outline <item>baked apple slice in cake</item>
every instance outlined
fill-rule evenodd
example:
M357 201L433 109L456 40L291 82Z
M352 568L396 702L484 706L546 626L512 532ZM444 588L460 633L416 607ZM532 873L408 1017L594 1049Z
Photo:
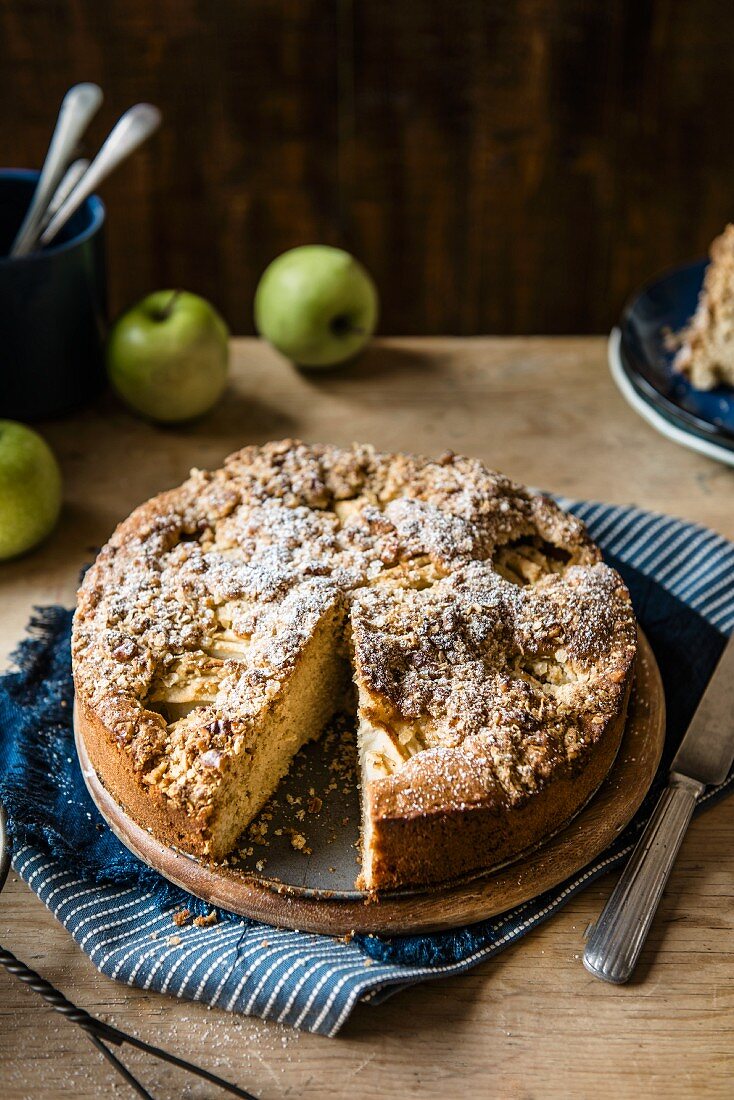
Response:
M408 454L383 454L364 444L343 448L287 440L239 451L212 473L196 471L179 487L150 500L122 523L85 576L74 621L73 656L79 731L98 776L135 820L165 843L209 859L223 859L273 792L298 748L321 733L356 683L363 801L363 885L369 889L445 881L506 861L553 832L579 809L608 772L622 735L635 653L635 626L628 595L619 575L604 565L580 522L550 501L471 460L448 454L435 461Z

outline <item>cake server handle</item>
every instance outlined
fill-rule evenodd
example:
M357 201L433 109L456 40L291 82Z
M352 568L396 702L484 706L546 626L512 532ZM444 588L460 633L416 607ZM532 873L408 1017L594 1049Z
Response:
M671 772L669 785L662 794L649 821L598 920L589 933L583 957L584 967L596 977L614 984L622 984L629 980L635 967L684 836L692 817L697 799L704 789L704 784Z

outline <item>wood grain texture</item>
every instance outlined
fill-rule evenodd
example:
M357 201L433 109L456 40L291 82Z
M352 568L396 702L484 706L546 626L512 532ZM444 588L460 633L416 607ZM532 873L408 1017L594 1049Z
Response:
M106 102L89 135L92 150L121 111L135 100L150 99L163 109L166 124L158 136L103 186L108 206L112 305L115 310L164 285L180 285L213 298L237 332L250 332L254 286L266 263L287 247L318 240L356 251L375 275L383 302L383 333L596 332L609 329L628 293L657 270L700 254L733 213L734 146L729 139L729 105L734 97L734 7L711 0L620 0L610 5L588 0L222 0L113 1L0 0L0 61L7 93L0 100L0 140L5 164L40 166L59 102L67 86L82 78L104 85Z
M95 770L87 750L84 727L75 703L74 719L76 747L85 783L98 809L117 837L139 858L178 885L215 906L280 927L331 935L345 935L354 932L397 934L437 931L471 924L510 910L550 889L582 869L613 842L635 814L649 789L661 758L665 737L665 699L659 671L647 639L640 633L634 685L620 750L603 784L570 823L543 844L495 872L441 889L391 891L355 902L320 892L277 889L277 880L263 881L227 868L212 866L163 844L133 819L108 791Z
M473 1094L506 1100L626 1100L731 1096L734 1033L734 799L726 800L694 822L684 844L633 984L615 989L592 978L582 967L583 929L597 917L612 885L607 876L573 899L563 911L516 945L469 973L406 991L378 1008L361 1005L336 1041L303 1034L116 984L102 977L24 884L11 881L0 898L0 941L94 1013L231 1076L266 1100L285 1098L458 1098ZM477 456L523 481L569 494L652 508L684 516L734 537L734 472L661 439L626 406L609 381L602 339L394 340L380 342L350 370L319 378L298 374L266 348L251 341L236 342L229 398L207 419L189 429L157 429L132 418L109 399L68 421L43 427L61 459L65 480L65 508L56 534L32 556L0 568L0 661L20 637L32 604L73 601L79 567L137 503L161 489L179 483L192 465L214 467L236 446L289 434L344 443L363 438L387 449L405 446L436 454L448 447ZM35 995L0 973L0 1066L4 1095L16 1099L67 1095L92 1100L113 1090L111 1073L83 1036L39 1005ZM158 1099L182 1096L183 1078L133 1056L132 1061Z

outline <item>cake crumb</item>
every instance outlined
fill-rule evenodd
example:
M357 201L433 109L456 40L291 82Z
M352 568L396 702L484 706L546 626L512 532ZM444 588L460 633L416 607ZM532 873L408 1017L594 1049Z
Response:
M447 776L461 794L460 812L495 789L495 775L513 808L554 778L554 769L570 766L579 774L609 720L619 715L634 649L635 624L621 580L604 565L576 520L563 516L551 501L534 495L471 459L437 463L402 455L382 455L367 448L345 451L284 442L235 454L224 469L205 474L149 505L144 524L136 513L84 580L74 635L76 675L102 721L108 721L152 796L163 792L194 826L227 792L220 779L228 767L245 768L251 717L275 715L300 663L311 661L312 638L340 636L345 664L353 664L358 687L389 720L397 755L377 753L376 767L392 775L409 759L412 772L400 790L402 816L432 814ZM340 795L355 792L354 730L344 730L326 775L297 759L291 777L304 796L283 795L294 828L274 829L273 802L238 840L250 852L284 833L294 850L312 855L302 831L324 840L305 816L323 810L324 833L339 822ZM190 687L197 707L190 720L167 722ZM312 773L337 796L324 803L309 784ZM118 702L129 695L141 703L141 716L133 720ZM356 700L350 695L348 721L354 723ZM213 864L224 869L237 861L227 856ZM329 660L342 652L328 639Z
M192 923L199 928L212 926L218 923L218 915L216 910L212 910L205 916L197 916Z

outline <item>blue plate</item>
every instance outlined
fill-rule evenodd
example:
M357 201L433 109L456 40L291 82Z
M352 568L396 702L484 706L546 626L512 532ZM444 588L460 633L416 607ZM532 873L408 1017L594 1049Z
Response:
M666 346L666 337L681 330L687 323L695 311L707 262L700 261L673 270L645 286L626 308L622 317L620 354L625 372L637 391L670 421L702 438L716 440L729 446L734 442L734 389L721 386L709 392L694 389L687 379L672 369L673 353Z
M621 333L619 327L615 327L611 332L608 343L608 361L612 378L623 397L633 409L657 431L670 440L693 451L734 468L734 441L722 438L712 438L692 429L673 416L655 407L636 387L626 369L621 356Z
M730 465L734 464L734 439L724 435L714 427L707 424L701 429L691 426L689 414L673 412L656 404L647 397L640 384L640 378L627 364L621 350L621 338L619 329L615 329L610 337L609 358L613 379L629 404L660 432L673 440Z

